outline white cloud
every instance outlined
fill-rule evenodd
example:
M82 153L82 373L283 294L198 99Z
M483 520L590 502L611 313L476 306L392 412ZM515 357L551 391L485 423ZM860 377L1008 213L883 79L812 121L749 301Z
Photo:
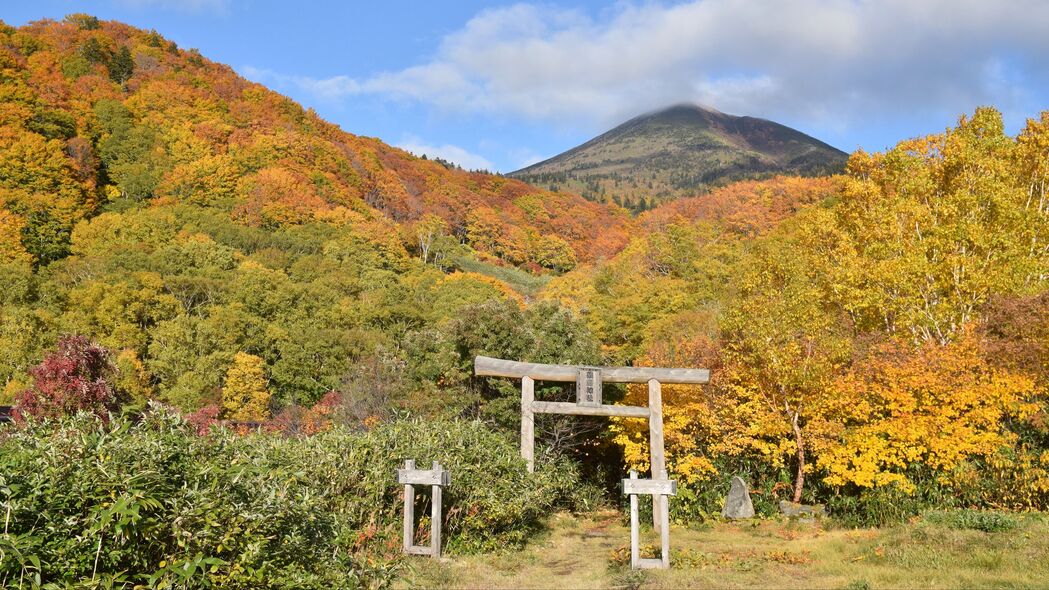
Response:
M515 165L513 169L522 169L547 159L552 156L548 155L543 155L527 148L511 149L508 154L511 162Z
M481 12L443 40L432 60L359 79L341 76L324 79L294 78L294 83L318 97L331 100L366 94L416 102L453 112L506 114L549 121L580 121L600 127L672 103L694 100L726 112L790 118L832 126L862 117L867 119L933 110L961 112L981 103L994 103L1007 110L1046 96L1049 71L1042 63L1049 52L1049 2L1038 0L708 0L674 4L618 4L599 19L579 11L525 3Z
M280 85L295 84L295 85L304 86L307 80L290 76L283 75L271 70L248 65L240 66L239 73L246 78L260 84L268 82Z
M458 146L447 144L436 146L428 145L421 139L412 135L407 135L395 146L419 156L424 155L431 158L437 157L454 163L467 170L495 170L493 163L481 156L470 152Z

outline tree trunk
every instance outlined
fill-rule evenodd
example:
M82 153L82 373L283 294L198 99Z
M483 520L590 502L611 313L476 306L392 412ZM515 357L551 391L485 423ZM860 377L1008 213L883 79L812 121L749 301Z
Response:
M803 491L805 462L806 459L801 430L798 423L799 416L796 411L792 417L792 428L795 436L796 444L796 456L798 461L796 478L794 490L793 503L800 503Z

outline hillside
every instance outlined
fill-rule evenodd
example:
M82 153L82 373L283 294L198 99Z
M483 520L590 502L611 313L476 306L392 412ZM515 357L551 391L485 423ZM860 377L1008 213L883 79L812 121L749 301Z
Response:
M559 155L509 175L546 188L578 192L595 201L616 202L639 211L679 197L694 195L736 180L783 174L810 176L840 172L847 154L805 134L775 122L752 117L740 117L693 105L678 105L636 117L581 145Z
M581 312L604 347L605 354L619 362L636 362L657 347L678 347L678 340L716 338L717 314L709 313L708 307L718 308L731 301L750 250L784 223L790 223L806 211L836 199L843 192L844 176L806 178L778 176L763 180L740 181L699 196L679 199L639 215L639 226L629 246L614 257L592 265L583 265L548 282L539 295ZM701 357L676 359L672 362L687 366L705 366L716 359Z
M635 222L621 209L590 202L576 195L548 192L502 176L459 171L338 128L292 101L152 32L80 14L60 21L43 20L18 28L0 25L0 283L0 404L8 403L31 381L29 370L67 334L83 335L109 350L121 376L120 395L125 402L155 399L189 411L218 404L229 374L265 375L266 413L311 404L333 389L355 389L361 416L383 415L408 404L407 393L418 394L417 402L455 412L477 401L463 391L468 375L459 365L472 349L461 341L474 307L500 304L524 336L540 339L547 328L531 326L561 316L549 307L523 316L524 296L536 290L548 276L613 254L624 246ZM377 373L400 384L372 389ZM441 383L448 397L428 394Z
M194 50L185 51L156 33L76 15L63 22L40 21L18 29L0 25L0 61L3 103L0 137L4 153L0 167L0 206L23 231L22 246L36 261L62 257L69 246L65 242L74 224L106 210L177 203L222 208L244 226L280 228L355 215L409 225L433 214L443 220L448 232L480 253L514 264L561 269L617 251L625 241L626 215L572 195L549 193L508 178L449 169L436 162L423 160L375 139L349 134L279 94L242 78L226 66L210 62Z

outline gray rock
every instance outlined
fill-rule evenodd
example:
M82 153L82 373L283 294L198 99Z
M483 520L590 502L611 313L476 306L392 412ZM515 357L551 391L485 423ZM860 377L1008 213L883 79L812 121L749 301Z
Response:
M730 490L726 498L724 507L721 514L724 518L738 519L753 518L755 513L746 483L740 477L736 476L732 478Z
M789 517L800 517L817 518L826 516L826 511L824 505L820 504L814 505L806 505L785 500L780 500L779 505L781 513Z

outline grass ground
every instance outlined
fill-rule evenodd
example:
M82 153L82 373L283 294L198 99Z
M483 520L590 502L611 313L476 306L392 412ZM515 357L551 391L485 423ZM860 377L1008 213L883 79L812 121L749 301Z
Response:
M676 526L672 528L671 570L635 572L629 569L629 532L619 513L610 511L578 516L559 514L551 517L546 533L522 550L491 555L455 556L439 561L412 558L395 587L404 588L814 588L1049 588L1049 520L1044 515L1018 516L1014 528L996 533L954 528L949 519L926 519L887 529L853 530L835 529L821 523L763 520L708 525L697 529ZM642 543L659 543L652 531L647 531Z
M457 265L464 271L473 272L495 278L502 281L519 293L527 297L533 296L549 281L550 277L543 275L537 276L513 267L500 266L487 262L481 261L471 257L463 256L456 261Z

